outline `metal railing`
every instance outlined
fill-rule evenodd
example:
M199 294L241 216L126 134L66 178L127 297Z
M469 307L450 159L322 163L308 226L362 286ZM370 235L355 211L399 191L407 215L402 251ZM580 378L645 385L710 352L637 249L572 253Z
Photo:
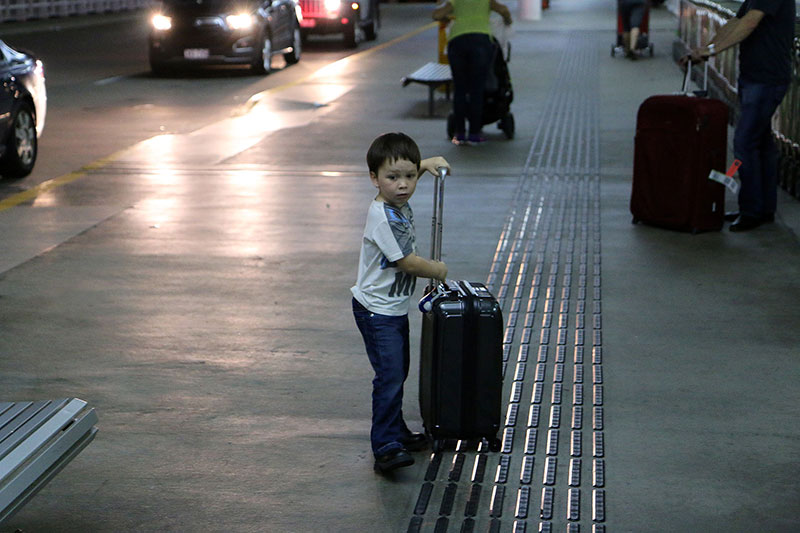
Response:
M0 22L21 21L97 13L118 12L143 8L149 5L152 0L0 0Z
M800 19L798 19L792 59L792 79L788 92L773 118L773 132L780 151L779 178L781 186L794 196L800 199ZM679 34L680 42L674 53L675 57L685 54L688 49L704 45L729 18L735 16L735 12L719 4L705 0L681 0L679 15ZM737 81L739 72L738 55L738 45L716 55L709 60L709 88L712 95L727 102L731 109L731 118L734 124L738 116L737 95Z

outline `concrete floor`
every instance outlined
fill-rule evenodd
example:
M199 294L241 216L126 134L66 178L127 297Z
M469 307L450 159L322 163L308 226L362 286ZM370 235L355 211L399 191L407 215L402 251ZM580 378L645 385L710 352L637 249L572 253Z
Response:
M797 531L800 506L798 449L800 390L800 256L796 201L783 195L776 223L742 235L725 231L694 236L631 224L628 210L636 108L647 95L677 91L682 75L669 58L676 20L666 9L652 11L651 34L657 57L634 62L608 56L614 37L614 6L592 0L556 0L540 22L516 22L511 66L518 137L509 143L490 127L491 143L479 148L454 148L444 136L445 101L437 102L438 118L426 118L426 90L419 86L400 87L399 78L415 70L436 40L434 29L351 58L287 91L273 93L270 105L313 104L320 90L333 95L323 111L281 132L281 150L259 139L248 145L234 143L203 165L181 150L164 167L150 163L141 144L47 196L47 202L0 211L7 233L0 271L0 387L3 401L78 396L95 406L100 418L98 438L1 531L137 531L406 532L428 464L428 456L389 479L373 474L368 440L371 373L348 308L366 206L373 194L362 160L370 140L383 131L403 130L415 137L426 155L443 154L455 168L446 199L445 259L455 277L485 281L521 177L539 186L525 171L527 158L540 165L536 142L562 65L580 43L597 76L589 90L596 98L598 193L602 253L602 301L605 404L606 518L596 524L584 510L581 530L600 524L608 531L765 532ZM413 201L421 250L427 250L430 181L422 181ZM430 6L387 5L384 25L395 19L424 26ZM407 418L419 428L415 371L405 394ZM108 206L97 193L108 187L121 187L130 197ZM556 501L555 530L565 530L564 497ZM70 222L72 230L42 231L45 220ZM37 246L24 253L11 235L23 235ZM436 508L426 514L423 531L433 531ZM537 512L531 512L526 531L538 530ZM412 310L412 337L418 338L419 316ZM532 506L537 507L541 483L534 480ZM500 531L512 531L514 520L504 515ZM492 472L500 454L488 454Z

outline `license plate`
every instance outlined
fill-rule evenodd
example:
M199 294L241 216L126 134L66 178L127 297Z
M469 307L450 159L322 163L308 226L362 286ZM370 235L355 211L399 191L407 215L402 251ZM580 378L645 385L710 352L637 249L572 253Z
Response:
M316 23L316 19L302 19L304 20L300 21L300 26L303 27L307 28L311 28L315 27Z
M209 49L197 48L193 48L189 49L184 49L184 58L188 60L198 60L207 59L209 56Z

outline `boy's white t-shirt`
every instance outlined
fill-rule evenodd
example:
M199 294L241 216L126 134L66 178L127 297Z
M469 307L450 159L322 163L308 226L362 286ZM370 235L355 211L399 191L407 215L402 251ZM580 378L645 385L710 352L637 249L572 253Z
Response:
M415 291L416 277L397 269L396 262L400 259L416 252L416 248L413 212L408 203L398 208L380 201L373 201L368 212L361 248L357 282L351 289L352 294L365 308L374 313L393 316L407 315L411 295Z

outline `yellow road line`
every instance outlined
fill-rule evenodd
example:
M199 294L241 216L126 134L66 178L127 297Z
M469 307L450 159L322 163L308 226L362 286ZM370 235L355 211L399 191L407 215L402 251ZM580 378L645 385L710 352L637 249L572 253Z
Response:
M6 210L26 202L31 201L46 192L77 180L85 176L91 171L100 169L117 159L129 149L124 149L88 164L78 170L43 182L29 189L11 196L0 201L0 211ZM340 62L351 61L371 54L408 39L438 25L438 23L433 22L394 39L343 58L323 67L320 70L327 69ZM318 70L302 78L263 91L252 96L244 106L247 110L268 94L280 92L310 80L319 74Z
M83 167L79 170L45 181L29 189L16 194L0 201L0 211L6 210L23 203L33 200L42 194L53 189L74 181L84 176L89 172L103 167L118 158L125 151L122 150L104 158L99 159Z

